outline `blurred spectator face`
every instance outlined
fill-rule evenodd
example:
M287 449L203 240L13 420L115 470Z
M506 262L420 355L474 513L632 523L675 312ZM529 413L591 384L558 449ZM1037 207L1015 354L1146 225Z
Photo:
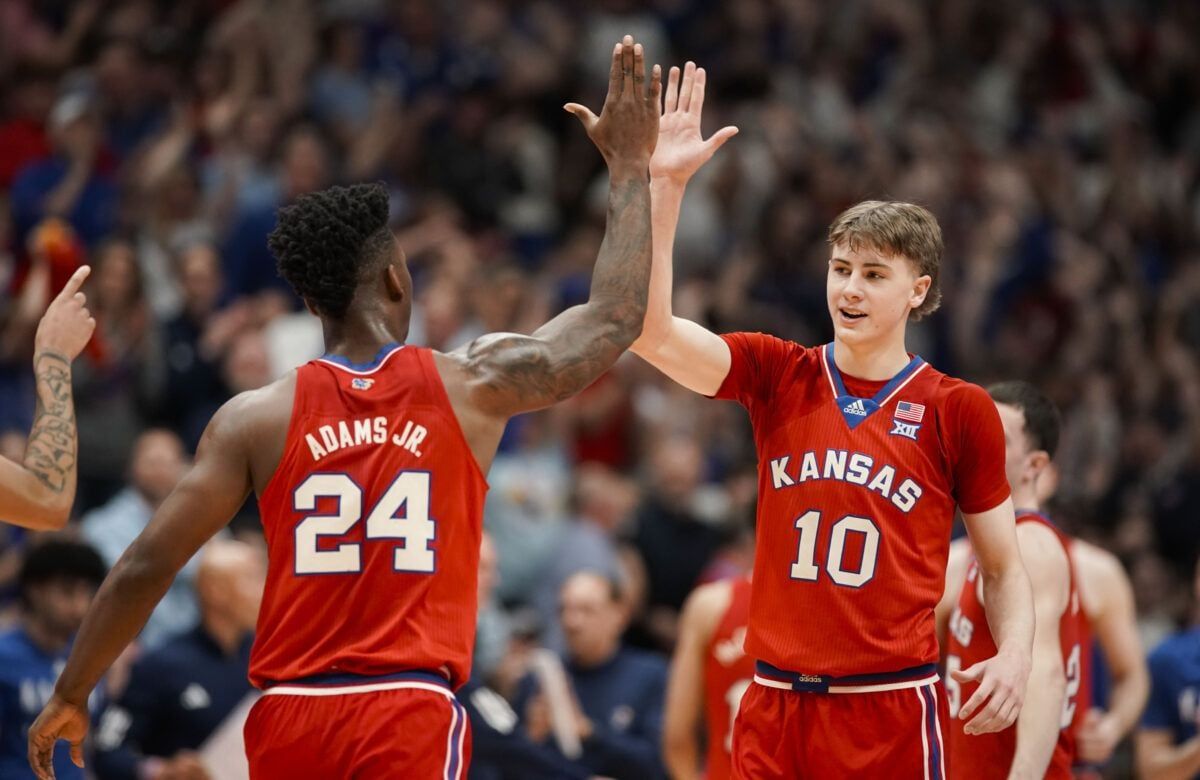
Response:
M275 143L278 126L278 115L274 104L267 100L259 100L252 103L247 109L241 126L240 139L249 154L259 160L265 160L270 156Z
M49 116L50 138L54 149L59 154L73 159L77 157L94 157L100 145L102 133L99 117L87 97L81 94L69 94L59 99L52 108Z
M462 299L458 285L447 277L441 276L426 286L421 296L420 304L427 346L440 349L458 346L446 343L462 328L463 320Z
M234 394L263 387L271 381L270 364L265 342L261 334L256 331L246 331L239 335L231 346L224 365L224 378L230 389Z
M637 490L631 483L606 466L592 463L583 465L578 469L576 491L579 514L607 530L614 531L620 528L635 508L638 498Z
M132 245L125 241L113 240L103 246L97 258L92 284L94 285L95 307L101 311L119 311L135 304L140 296L140 280L135 251Z
M478 601L481 606L489 600L497 580L497 555L494 544L491 539L489 534L485 532L481 540L480 557L478 571Z
M125 107L139 100L142 93L144 67L140 55L135 46L125 42L113 42L103 49L98 57L95 68L98 86L108 101L119 107Z
M208 244L199 243L191 246L184 250L180 259L180 277L185 309L193 317L200 318L214 310L219 299L223 284L219 257L215 248Z
M684 503L694 492L701 482L703 465L703 454L696 440L682 437L671 437L657 446L652 455L652 471L653 483L664 500L670 503Z
M591 572L581 572L568 579L560 591L560 618L570 657L581 666L591 666L601 663L611 657L616 651L625 622L624 609L616 598L611 585L605 577Z
M30 613L40 621L56 636L67 637L74 634L79 629L97 589L93 583L84 580L67 578L59 578L30 586L26 595Z
M252 631L256 624L266 580L266 561L262 550L244 542L221 540L206 545L197 574L196 585L201 607L207 619L215 619L229 622L243 632Z
M158 209L169 218L179 220L186 219L195 213L199 202L199 185L193 172L183 165L179 165L172 171L156 193L156 197Z
M847 245L833 246L827 277L827 303L837 337L848 344L860 344L885 337L903 324L913 303L915 286L918 278L912 263L901 256L890 257L865 247L853 252Z
M301 129L290 135L285 143L283 158L283 168L284 188L290 199L320 189L325 186L327 178L327 165L325 149L319 137L310 130Z
M172 432L160 429L153 429L141 435L135 443L131 466L131 479L134 486L150 503L156 506L171 493L182 476L186 467L184 450L180 439Z

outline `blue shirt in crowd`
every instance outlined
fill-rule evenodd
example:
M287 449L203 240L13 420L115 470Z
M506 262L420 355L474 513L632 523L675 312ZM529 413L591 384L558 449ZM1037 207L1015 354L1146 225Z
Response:
M1180 744L1196 736L1200 718L1200 627L1176 635L1163 642L1150 654L1148 662L1151 678L1151 693L1141 721L1144 729L1170 730L1175 744Z
M583 743L582 764L595 774L622 780L640 780L665 776L660 752L667 667L666 660L655 654L623 647L609 660L595 667L582 668L567 662L565 668L583 711L593 725L593 735ZM523 717L530 699L536 691L536 681L528 676L520 686L516 700L516 711Z
M251 690L247 675L252 638L248 636L236 653L226 655L201 626L176 638L139 659L133 667L128 685L120 701L105 712L96 733L95 771L99 780L137 780L139 762L146 756L169 758L184 750L197 750Z
M7 780L33 780L35 776L28 763L28 730L54 692L54 687L69 655L69 646L56 654L48 654L34 643L23 628L15 628L0 634L0 778ZM61 742L55 747L53 765L58 780L84 780L83 771L71 763L68 744ZM93 711L101 695L94 693L90 701Z

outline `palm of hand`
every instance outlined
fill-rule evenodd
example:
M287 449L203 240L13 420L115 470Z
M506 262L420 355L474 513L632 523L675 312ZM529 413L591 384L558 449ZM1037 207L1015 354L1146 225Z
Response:
M666 177L687 180L711 157L715 149L703 141L700 132L699 116L688 112L677 111L664 114L660 119L658 141L650 161L650 173L652 177Z

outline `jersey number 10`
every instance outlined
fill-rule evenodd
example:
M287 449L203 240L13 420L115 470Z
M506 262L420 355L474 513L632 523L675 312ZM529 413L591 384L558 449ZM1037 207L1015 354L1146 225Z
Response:
M878 529L870 519L861 516L845 515L833 524L825 566L828 575L837 585L859 588L874 577L880 537ZM798 558L791 566L790 575L792 579L814 581L818 579L819 571L816 561L816 549L821 513L811 509L796 520L795 526L800 532ZM849 533L858 533L864 535L861 561L856 571L843 568L846 539Z
M293 509L298 512L316 511L318 498L336 499L337 514L306 516L295 528L295 573L302 575L314 574L357 573L361 571L361 544L353 542L344 542L331 549L320 549L317 542L321 536L344 536L362 517L363 489L345 473L319 473L308 476L293 492ZM402 471L376 503L366 520L365 540L400 540L404 543L393 551L393 569L402 572L431 573L435 571L435 552L429 545L436 535L436 523L429 517L430 473L425 471ZM394 516L403 507L403 517Z

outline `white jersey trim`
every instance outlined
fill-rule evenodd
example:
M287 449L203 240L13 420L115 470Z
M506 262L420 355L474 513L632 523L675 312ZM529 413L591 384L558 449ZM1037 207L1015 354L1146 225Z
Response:
M330 696L355 694L398 689L416 689L436 692L454 701L454 694L446 688L430 683L399 680L394 681L357 685L335 686L324 687L316 686L284 685L274 686L263 691L263 695Z

